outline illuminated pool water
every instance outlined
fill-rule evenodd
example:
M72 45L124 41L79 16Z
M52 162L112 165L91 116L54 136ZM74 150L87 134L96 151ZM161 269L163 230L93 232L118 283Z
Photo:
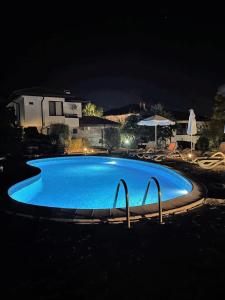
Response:
M168 200L183 196L192 191L192 185L190 181L174 171L160 165L139 161L119 158L88 156L81 156L77 157L66 157L31 160L26 163L41 169L41 173L38 175L13 185L8 191L9 196L15 200L23 203L41 206L61 208L93 209L108 208L113 208L113 204L118 181L122 178L126 180L129 190L130 206L141 206L147 184L151 176L156 177L160 183L162 194L162 201ZM157 203L157 191L156 186L152 182L146 204ZM121 187L118 198L117 207L125 207L125 202L124 191Z

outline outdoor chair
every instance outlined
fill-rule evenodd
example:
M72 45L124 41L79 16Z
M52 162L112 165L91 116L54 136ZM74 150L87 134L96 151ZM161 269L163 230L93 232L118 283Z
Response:
M143 155L143 158L146 159L157 161L161 161L167 158L172 157L170 158L174 157L174 158L178 156L179 155L177 151L176 150L177 145L176 142L173 142L168 145L167 149L163 150L159 150L152 153L147 153Z
M149 143L150 144L147 144L145 149L129 149L128 151L128 155L131 157L136 157L142 159L144 155L145 154L150 153L154 153L155 151L155 146Z
M129 157L136 157L138 153L142 153L143 151L143 149L139 149L141 148L137 149L128 149L127 153Z
M222 142L219 147L219 151L214 153L211 155L206 155L198 157L195 158L192 162L192 163L196 163L197 164L199 160L203 160L216 159L225 159L225 142Z
M153 147L149 147L151 148L148 148L137 153L136 155L139 159L143 159L145 156L146 155L150 155L155 153L155 148Z
M214 157L212 158L213 157L206 159L201 159L197 161L197 163L201 168L206 169L212 169L221 165L225 164L225 157L221 158L223 157Z

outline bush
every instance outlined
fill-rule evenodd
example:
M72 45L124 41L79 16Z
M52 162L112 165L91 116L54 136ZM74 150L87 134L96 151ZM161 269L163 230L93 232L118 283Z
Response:
M16 126L15 120L16 121L14 109L5 107L5 105L1 103L0 108L0 121L1 119L0 126L0 155L3 155L10 154L14 156L22 155L22 129Z
M209 148L209 139L207 137L201 136L198 140L196 144L196 150L207 151Z
M65 145L69 144L70 140L70 135L69 126L65 124L51 124L50 126L49 135L57 139L57 143Z
M123 147L130 148L137 148L138 144L137 140L134 135L123 133L121 133L120 138L121 142L121 146Z
M37 129L37 127L26 127L28 128L24 128L24 133L26 138L37 138L39 137L39 133Z
M119 129L115 128L105 128L104 133L104 141L107 148L109 152L111 152L113 148L118 148L120 145L120 133Z

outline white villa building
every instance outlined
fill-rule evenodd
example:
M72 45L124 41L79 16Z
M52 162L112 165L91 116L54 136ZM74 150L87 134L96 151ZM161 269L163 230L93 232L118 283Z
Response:
M72 134L77 132L77 128L79 127L79 119L82 118L82 105L85 101L77 99L71 95L70 91L65 91L61 93L53 93L48 90L33 88L15 91L10 97L10 102L7 106L14 106L15 112L17 119L17 124L22 127L36 127L38 131L42 133L47 134L51 124L60 123L68 125Z
M15 91L10 97L10 103L6 106L10 107L14 107L17 120L17 125L23 128L36 127L39 133L48 134L51 124L65 124L69 126L70 131L72 138L82 138L88 140L91 146L103 146L104 142L104 132L106 128L117 128L121 125L116 122L110 121L103 118L95 117L88 117L82 116L82 105L88 102L76 98L68 91L57 93L47 90L38 88L31 88Z

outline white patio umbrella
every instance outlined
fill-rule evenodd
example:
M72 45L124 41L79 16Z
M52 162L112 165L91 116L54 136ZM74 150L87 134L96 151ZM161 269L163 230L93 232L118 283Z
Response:
M141 126L154 126L155 128L155 144L157 148L157 126L166 126L173 125L176 123L164 117L158 115L154 115L154 116L149 117L138 122L137 124Z
M195 114L193 109L190 109L189 112L190 112L189 119L188 123L187 134L191 136L191 152L192 154L193 145L192 140L192 136L196 134L197 134L197 126L196 121Z

